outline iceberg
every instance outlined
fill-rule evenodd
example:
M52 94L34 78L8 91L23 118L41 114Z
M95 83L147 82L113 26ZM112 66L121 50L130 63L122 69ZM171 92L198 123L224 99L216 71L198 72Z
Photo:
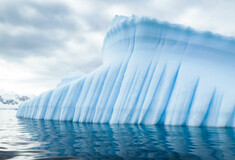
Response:
M138 124L153 124L176 125L230 127L235 127L235 39L231 37L227 37L207 32L199 32L191 28L159 21L151 18L134 16L130 17L116 16L113 20L108 32L104 40L102 51L103 65L88 74L78 72L63 79L57 87L19 105L17 113L17 117L52 120L69 121L89 123L110 123L121 124L125 123Z

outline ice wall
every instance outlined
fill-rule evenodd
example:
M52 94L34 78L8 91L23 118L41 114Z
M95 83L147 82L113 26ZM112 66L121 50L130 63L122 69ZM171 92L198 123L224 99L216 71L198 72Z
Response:
M56 88L20 105L17 114L18 117L42 119L49 119L65 121L101 123L127 123L152 124L202 126L235 127L235 39L213 34L208 32L198 32L192 29L159 21L144 17L128 17L116 16L113 21L104 41L102 52L103 60L103 65L91 73L86 75L80 76L64 84L63 83Z

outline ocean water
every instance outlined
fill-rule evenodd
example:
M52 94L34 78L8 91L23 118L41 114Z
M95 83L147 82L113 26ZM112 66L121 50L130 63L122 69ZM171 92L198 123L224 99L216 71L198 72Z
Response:
M0 159L93 159L178 159L220 159L235 160L235 128L229 128L195 127L175 126L149 125L119 125L80 123L54 121L36 120L20 118L15 118L16 110L0 109Z

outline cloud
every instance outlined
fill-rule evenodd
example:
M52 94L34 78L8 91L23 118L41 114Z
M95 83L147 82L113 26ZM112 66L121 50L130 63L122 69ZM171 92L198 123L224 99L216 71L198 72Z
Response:
M75 22L70 15L72 15L71 11L66 5L59 3L47 3L47 4L30 1L11 1L0 6L0 18L1 28L3 28L0 32L0 52L1 50L0 56L6 58L15 59L19 59L24 58L28 56L47 56L49 51L50 52L58 47L58 46L63 47L63 43L65 42L67 37L77 30L78 30L77 26Z
M55 87L60 80L67 72L79 70L88 73L102 64L101 51L102 43L112 18L116 15L123 15L130 16L134 14L154 17L160 20L187 25L200 30L208 30L230 36L235 36L234 20L235 10L235 2L227 0L222 1L216 0L200 1L186 0L166 0L162 1L148 0L145 1L141 0L112 0L108 1L104 0L51 0L47 1L39 0L23 0L13 0L9 1L2 1L0 7L0 84L0 88L9 89L19 93L32 93L37 94L41 92Z
M39 3L35 1L8 1L10 2L3 4L5 5L1 5L0 15L0 19L2 23L6 23L11 24L17 26L31 26L36 28L47 29L45 30L52 29L58 29L75 30L76 28L76 24L69 16L72 14L70 10L66 4L62 3Z

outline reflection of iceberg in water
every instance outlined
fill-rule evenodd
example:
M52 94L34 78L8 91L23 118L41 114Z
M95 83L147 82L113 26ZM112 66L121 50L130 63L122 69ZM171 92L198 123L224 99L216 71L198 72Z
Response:
M56 89L47 92L21 105L20 106L16 116L20 117L41 119L66 120L72 120L76 122L111 123L131 123L154 124L179 125L202 126L230 126L235 127L235 74L234 70L235 66L235 39L224 37L208 33L201 33L184 27L161 22L153 19L136 17L116 17L113 21L104 41L102 53L103 57L103 65L91 73L86 75L79 73L65 78Z
M19 119L19 123L22 132L31 134L32 139L28 139L28 141L39 141L38 146L31 149L34 150L44 150L48 152L39 154L42 157L52 157L63 156L78 157L86 159L95 159L93 158L102 159L100 158L107 159L123 158L127 159L140 158L156 158L189 159L234 159L235 157L233 150L235 145L234 128L208 128L182 127L151 125L120 125L98 124L89 124L54 121L49 121L25 119Z

